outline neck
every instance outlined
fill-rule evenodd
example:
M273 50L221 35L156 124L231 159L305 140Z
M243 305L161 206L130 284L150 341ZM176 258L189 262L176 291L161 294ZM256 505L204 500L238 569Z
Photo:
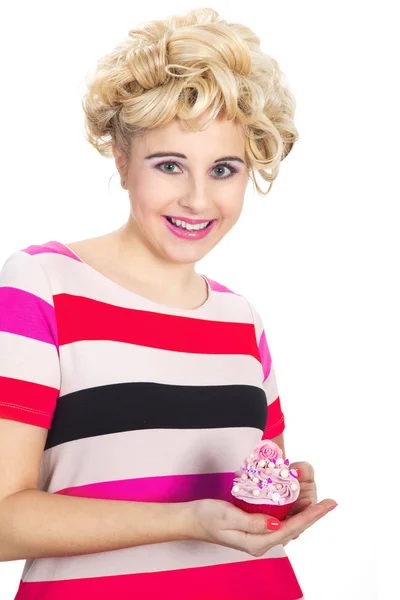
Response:
M198 275L195 270L195 263L184 264L169 262L161 257L155 255L142 239L134 222L129 221L119 229L109 234L113 240L115 244L116 259L119 264L126 264L128 269L134 273L135 278L145 285L154 286L154 282L157 281L157 287L164 287L170 291L183 294L189 290L198 280Z

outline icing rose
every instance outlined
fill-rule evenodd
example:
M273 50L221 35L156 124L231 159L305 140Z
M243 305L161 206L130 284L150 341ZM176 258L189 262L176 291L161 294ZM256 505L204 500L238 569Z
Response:
M265 460L267 463L273 459L283 458L283 453L279 446L270 440L266 439L261 442L254 448L253 453L257 461L261 460Z

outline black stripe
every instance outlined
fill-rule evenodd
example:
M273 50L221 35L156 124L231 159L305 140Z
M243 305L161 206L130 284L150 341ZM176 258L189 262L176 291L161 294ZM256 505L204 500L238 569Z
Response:
M267 419L267 402L264 390L255 386L247 385L201 386L184 386L149 383L135 383L129 382L86 389L59 397L47 439L45 449L70 441L95 436L126 431L162 428L189 429L239 427L253 427L264 431Z

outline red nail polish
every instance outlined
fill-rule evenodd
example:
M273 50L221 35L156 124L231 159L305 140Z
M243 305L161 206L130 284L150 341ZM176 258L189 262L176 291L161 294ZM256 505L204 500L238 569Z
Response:
M300 478L301 474L301 469L300 468L296 468L296 470L298 474L298 478Z
M279 530L280 528L280 521L275 518L268 518L266 521L266 525L267 529L272 530Z

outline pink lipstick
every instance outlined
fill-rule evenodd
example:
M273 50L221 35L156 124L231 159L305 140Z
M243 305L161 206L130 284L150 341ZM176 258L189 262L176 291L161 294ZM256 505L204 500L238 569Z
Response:
M202 229L198 230L188 230L176 225L170 221L171 217L161 216L162 219L166 225L169 230L176 236L180 238L192 240L197 240L202 239L207 236L214 226L216 222L215 219L210 221L208 226ZM207 220L196 220L187 218L183 219L179 219L179 217L173 217L171 218L182 220L190 224L196 224L207 223Z

